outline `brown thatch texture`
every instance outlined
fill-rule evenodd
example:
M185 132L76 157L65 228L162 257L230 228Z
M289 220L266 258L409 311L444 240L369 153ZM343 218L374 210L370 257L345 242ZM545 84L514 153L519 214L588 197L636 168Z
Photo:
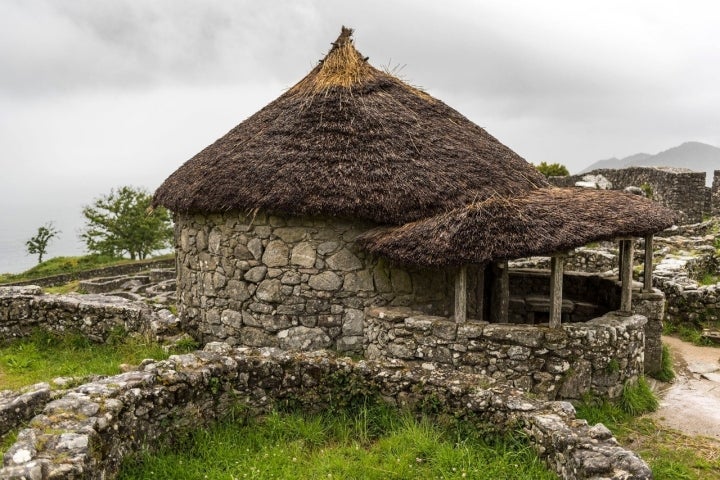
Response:
M645 198L624 192L573 188L548 188L536 190L518 198L494 198L430 218L401 226L374 229L360 236L357 241L361 247L373 253L387 257L399 263L432 267L468 264L481 264L495 260L505 260L535 255L545 255L561 252L593 242L631 236L637 237L660 231L671 226L675 219L675 212Z
M490 197L516 195L549 184L535 168L482 129L442 102L386 73L371 66L352 44L350 29L344 29L324 60L295 86L184 164L164 182L155 194L154 205L162 205L176 212L214 212L258 209L295 214L326 215L361 218L385 224L399 224L433 215Z

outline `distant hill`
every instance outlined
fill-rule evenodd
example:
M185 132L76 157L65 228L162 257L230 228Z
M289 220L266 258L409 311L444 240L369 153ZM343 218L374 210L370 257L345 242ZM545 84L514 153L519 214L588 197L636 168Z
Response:
M585 168L579 173L605 168L617 169L632 166L666 166L680 168L685 168L695 171L704 171L709 173L705 180L709 185L712 181L712 172L720 167L720 148L699 142L687 142L654 155L643 153L635 154L621 159L613 158L597 161Z

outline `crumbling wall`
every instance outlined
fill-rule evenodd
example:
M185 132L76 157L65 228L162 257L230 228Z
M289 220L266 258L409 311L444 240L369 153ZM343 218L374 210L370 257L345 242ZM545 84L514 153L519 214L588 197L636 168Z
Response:
M696 223L702 221L704 215L710 213L707 206L708 187L705 186L706 172L693 172L689 170L665 167L629 167L622 169L599 169L581 174L563 177L550 177L550 181L557 186L569 187L574 185L586 175L601 175L609 180L612 184L612 189L621 190L629 186L641 187L647 184L652 191L652 199L668 207L681 213L681 223Z
M650 469L638 456L620 446L607 428L600 424L591 427L583 420L575 419L573 406L564 402L548 402L530 398L509 387L481 388L477 376L454 371L399 368L389 370L374 362L338 359L324 352L291 355L275 349L233 349L226 344L215 343L207 345L204 352L175 356L161 362L147 361L137 370L83 385L50 402L18 435L17 440L4 455L4 468L0 469L0 479L113 478L125 456L142 448L151 449L179 432L204 426L226 414L237 404L249 406L254 412L265 411L286 400L315 411L323 409L335 398L370 393L395 406L420 411L429 399L445 413L491 426L502 432L521 428L546 464L563 479L584 479L597 478L642 480L653 478Z
M626 381L635 381L643 372L645 317L640 315L622 316L612 313L585 323L563 325L558 330L545 327L507 324L492 324L477 320L458 325L450 318L424 315L406 308L385 308L373 308L368 311L365 341L367 359L397 359L412 363L426 364L430 369L434 364L446 365L461 371L480 374L489 382L498 381L511 384L544 399L579 399L586 394L600 395L604 398L618 398Z
M330 347L343 351L362 352L363 309L381 305L413 306L429 313L446 314L451 311L453 299L453 272L396 268L359 250L354 243L354 238L374 225L336 219L267 216L262 213L251 216L231 212L221 215L176 216L179 313L186 331L202 342L221 340L229 343L250 346L269 346L305 350Z
M120 329L127 332L149 332L149 324L158 317L151 308L142 302L132 302L120 297L97 295L60 295L44 294L39 286L25 286L23 287L0 287L0 342L28 336L36 329L42 329L53 333L80 332L92 341L105 342L109 336Z

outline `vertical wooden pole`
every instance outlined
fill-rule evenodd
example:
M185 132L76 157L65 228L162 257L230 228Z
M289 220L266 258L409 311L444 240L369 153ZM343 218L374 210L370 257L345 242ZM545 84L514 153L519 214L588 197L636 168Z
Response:
M484 318L485 302L485 274L486 264L479 267L477 276L476 301L476 318L481 321L486 319Z
M561 324L563 285L564 259L564 255L553 255L551 259L550 290L549 323L549 328L560 328Z
M496 323L507 323L509 312L509 274L507 261L502 262L493 262L492 266L493 270L493 280L491 306L491 320Z
M465 323L467 315L467 266L461 266L456 274L455 281L455 296L454 315L456 323Z
M643 292L652 292L653 288L652 283L653 261L653 236L654 235L650 234L645 237L645 249L644 272L644 285Z
M633 280L632 276L633 264L633 239L623 239L620 243L621 255L623 259L621 273L621 300L620 311L626 313L630 313L632 309L632 284Z

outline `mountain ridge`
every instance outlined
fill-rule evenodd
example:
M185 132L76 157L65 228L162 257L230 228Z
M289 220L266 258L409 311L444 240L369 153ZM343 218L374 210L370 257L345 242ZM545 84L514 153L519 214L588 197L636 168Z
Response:
M687 168L694 171L702 171L707 172L706 183L712 182L713 171L720 168L720 148L705 143L690 141L655 154L639 153L619 159L615 157L594 162L579 172L580 174L599 169L619 169L634 166L664 166L680 168Z

